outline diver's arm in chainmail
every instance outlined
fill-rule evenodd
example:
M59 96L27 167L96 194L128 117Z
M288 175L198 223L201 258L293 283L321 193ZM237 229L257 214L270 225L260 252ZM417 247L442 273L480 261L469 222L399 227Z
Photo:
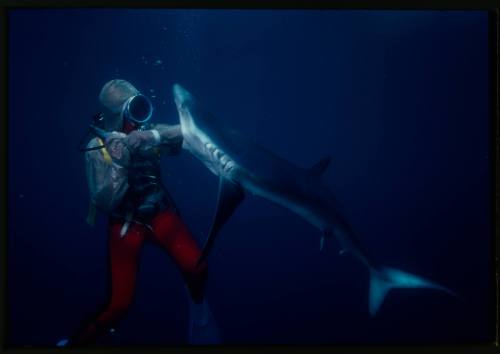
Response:
M131 156L139 152L145 152L154 148L160 148L161 153L169 155L179 154L182 149L182 143L183 139L180 125L175 125L159 124L154 126L150 130L138 131L133 131L127 135L116 132L112 132L105 142L106 148L112 160L120 166L126 167L129 165Z
M89 189L91 201L97 208L105 212L110 212L119 204L128 188L127 174L126 169L114 161L108 154L107 149L87 151L85 154L86 170L87 181ZM89 143L88 147L94 147L100 145L96 138Z
M176 125L158 124L153 127L153 129L159 132L160 140L159 145L161 149L161 152L170 155L174 155L180 153L182 149L183 136L182 135L181 126L178 124Z

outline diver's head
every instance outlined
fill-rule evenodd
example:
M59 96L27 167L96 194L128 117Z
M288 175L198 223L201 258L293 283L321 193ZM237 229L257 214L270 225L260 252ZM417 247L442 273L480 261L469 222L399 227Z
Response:
M104 128L109 131L113 131L132 130L148 121L151 117L153 109L151 102L147 97L141 94L132 84L127 81L118 79L114 79L106 83L100 91L99 100L103 108L104 122Z

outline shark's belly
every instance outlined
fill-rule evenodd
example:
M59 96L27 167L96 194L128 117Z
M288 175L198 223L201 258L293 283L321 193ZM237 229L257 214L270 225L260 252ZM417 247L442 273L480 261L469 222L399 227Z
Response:
M285 193L278 192L269 188L267 188L261 184L257 183L251 179L241 179L240 183L245 190L255 195L268 200L289 210L298 215L314 226L322 230L326 229L328 223L323 216L313 210L310 204L307 200L299 200ZM243 171L238 171L239 175L245 172Z
M213 173L218 176L221 176L225 178L232 179L234 173L237 166L234 160L226 153L207 139L203 139L200 135L193 135L188 133L184 137L183 144L183 148L187 150L198 159Z
M290 210L321 230L325 229L327 225L323 213L319 212L316 204L307 191L303 191L302 180L298 174L302 173L299 169L288 164L266 151L256 146L246 149L240 149L238 153L234 153L234 149L226 151L212 139L190 122L186 122L181 125L184 139L183 148L187 150L204 164L210 171L216 175L229 180L239 185L248 193L259 196Z

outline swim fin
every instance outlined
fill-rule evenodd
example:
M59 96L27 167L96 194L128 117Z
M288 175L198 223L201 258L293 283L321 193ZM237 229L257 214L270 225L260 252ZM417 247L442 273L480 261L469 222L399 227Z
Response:
M189 313L189 345L201 345L220 344L220 339L219 330L214 317L208 305L205 300L200 304L194 303L189 297Z

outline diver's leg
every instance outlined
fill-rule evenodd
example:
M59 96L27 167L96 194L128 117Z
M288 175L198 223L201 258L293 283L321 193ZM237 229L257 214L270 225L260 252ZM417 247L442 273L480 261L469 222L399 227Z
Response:
M205 261L197 267L197 261L201 254L201 250L188 229L179 216L179 215L171 211L166 211L159 214L152 220L153 238L172 258L181 272L185 281L189 292L190 312L190 342L193 344L211 344L219 342L219 335L217 326L208 306L204 300L205 286L208 273L207 263Z
M99 337L107 333L111 328L115 324L124 316L132 301L135 288L139 256L145 237L146 231L144 227L134 224L130 225L128 232L123 238L119 235L123 224L118 222L110 224L109 247L111 278L111 296L107 306L91 323L86 325L75 337L70 340L70 345L83 346L94 344Z
M172 258L184 277L192 299L196 303L201 303L203 300L206 280L207 278L207 263L204 262L197 268L196 263L201 253L201 251L188 229L177 214L171 211L167 211L159 214L153 219L151 225L153 229L153 238Z

